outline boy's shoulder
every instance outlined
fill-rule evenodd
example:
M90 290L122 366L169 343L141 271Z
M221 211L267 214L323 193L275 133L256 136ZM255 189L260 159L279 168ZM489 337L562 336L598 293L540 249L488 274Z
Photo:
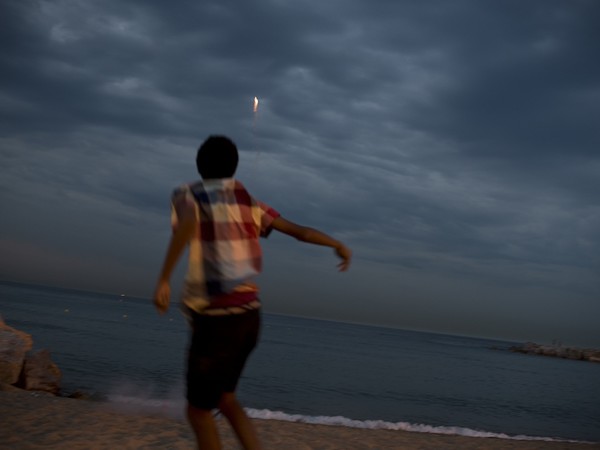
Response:
M221 179L195 180L195 181L182 184L173 189L171 199L176 199L192 195L191 196L204 199L207 196L211 197L218 191L232 191L236 197L247 198L253 198L242 182L234 178L223 178Z
M184 183L178 186L173 189L171 194L172 198L176 198L182 196L192 193L204 190L203 183L202 179L190 182Z

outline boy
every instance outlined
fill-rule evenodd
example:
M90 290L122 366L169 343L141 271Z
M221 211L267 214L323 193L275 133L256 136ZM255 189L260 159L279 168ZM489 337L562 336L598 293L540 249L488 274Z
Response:
M195 434L199 449L220 449L220 442L212 411L217 407L230 423L244 449L259 449L260 445L254 427L235 397L235 390L247 358L257 343L260 323L258 289L252 279L261 271L261 250L258 238L267 236L274 229L302 241L333 248L340 259L339 269L344 272L350 266L351 252L344 244L317 230L295 224L285 219L273 209L251 197L242 184L233 178L238 162L237 147L228 137L211 135L198 150L196 161L202 180L175 190L172 199L172 218L173 232L154 296L154 304L161 315L167 310L170 302L170 275L186 245L190 246L188 268L183 291L182 307L192 327L192 333L187 365L187 415Z

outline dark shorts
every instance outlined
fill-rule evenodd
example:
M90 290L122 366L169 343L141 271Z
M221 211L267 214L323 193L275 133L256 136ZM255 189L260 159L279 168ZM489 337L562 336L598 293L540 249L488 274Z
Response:
M210 316L194 315L193 329L188 356L187 375L187 400L192 406L202 409L213 409L217 407L223 393L234 392L248 356L257 344L260 326L260 310L253 310L245 313L220 316Z

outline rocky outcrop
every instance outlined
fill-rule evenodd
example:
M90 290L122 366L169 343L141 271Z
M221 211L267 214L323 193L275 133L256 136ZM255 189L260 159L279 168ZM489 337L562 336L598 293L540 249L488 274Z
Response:
M556 357L567 359L588 361L593 362L600 362L600 350L592 349L583 349L572 347L568 347L560 345L542 345L530 342L527 343L510 347L510 351L528 354Z
M35 353L31 353L26 356L21 374L17 386L23 389L28 390L49 392L55 395L59 393L61 377L61 372L56 365L50 358L50 352L44 349Z
M28 351L32 349L33 343L31 336L28 334L15 329L5 324L1 317L0 319L0 382L12 385L18 382L22 369L25 357Z
M51 360L49 351L43 349L32 353L33 341L30 335L9 326L0 318L0 385L3 390L18 388L34 391L48 392L57 395L60 389L61 371Z

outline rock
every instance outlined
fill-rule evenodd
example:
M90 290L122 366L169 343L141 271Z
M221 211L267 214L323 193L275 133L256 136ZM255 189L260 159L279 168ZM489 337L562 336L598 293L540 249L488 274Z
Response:
M91 399L91 396L88 394L84 392L78 391L76 391L67 396L68 398L77 399L82 399L87 400Z
M60 389L61 372L57 366L50 360L50 352L46 349L27 355L19 381L17 386L27 390L42 391L51 393L57 395Z
M2 382L0 382L0 392L13 392L22 391L22 389L16 387L10 384Z
M11 385L16 383L22 370L26 353L33 347L33 342L30 335L21 331L15 329L5 324L0 317L0 382Z
M48 350L41 350L34 353L29 352L33 346L33 341L30 335L6 325L0 316L0 390L23 389L33 391L50 393L56 395L60 389L61 372L55 364L50 360L50 354Z
M567 358L570 359L576 360L580 360L584 359L582 350L574 348L569 348L567 354Z
M539 354L546 356L557 356L557 349L553 347L545 346L540 346L539 350Z

